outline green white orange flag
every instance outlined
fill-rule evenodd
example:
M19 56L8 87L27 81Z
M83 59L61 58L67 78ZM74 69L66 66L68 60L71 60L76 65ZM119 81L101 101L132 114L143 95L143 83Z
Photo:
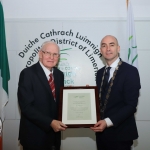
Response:
M131 2L131 0L128 0L128 4L127 19L127 30L128 46L128 63L136 67L137 69L138 67L138 57L137 50L136 37L135 30L134 19L132 7Z
M4 120L4 108L6 104L8 101L8 82L10 78L9 66L8 61L6 45L5 30L5 26L3 10L2 4L1 0L0 1L0 118L1 118L3 122Z

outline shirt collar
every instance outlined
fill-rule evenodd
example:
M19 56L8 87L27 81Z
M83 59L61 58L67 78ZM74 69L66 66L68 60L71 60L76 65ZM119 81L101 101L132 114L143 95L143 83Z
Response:
M120 62L119 56L110 66L112 68L116 68L118 64L119 60ZM109 67L107 64L106 67L106 68Z
M48 69L39 61L40 64L45 73L46 76L48 77L50 73L53 73L53 68L51 72L49 69Z

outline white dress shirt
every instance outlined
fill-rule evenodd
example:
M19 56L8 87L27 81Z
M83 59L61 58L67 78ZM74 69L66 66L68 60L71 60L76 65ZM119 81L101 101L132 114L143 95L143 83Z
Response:
M110 80L113 76L113 74L117 66L119 61L120 61L119 57L109 66L107 64L105 69L108 67L111 67L110 72L109 80L107 81L111 81ZM112 121L108 118L103 119L106 121L107 127L109 127L113 126L113 125Z
M48 81L50 79L50 75L49 77L50 73L53 73L53 70L51 71L48 69L39 61L39 62L41 66L44 71L44 72L46 76Z

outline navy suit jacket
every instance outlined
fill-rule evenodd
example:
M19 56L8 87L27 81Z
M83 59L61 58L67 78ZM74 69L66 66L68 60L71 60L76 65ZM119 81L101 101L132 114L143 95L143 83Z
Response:
M109 117L113 124L113 126L105 129L104 131L100 133L96 133L101 139L105 136L108 140L113 141L124 141L133 140L138 138L138 135L134 114L136 111L137 103L138 105L139 89L141 88L140 84L140 80L138 70L134 67L124 62L123 62L121 66L120 66L114 81L113 84L106 108L104 112L104 118L105 118ZM103 67L97 72L96 83L98 87L99 91L102 79L103 74L105 67Z
M56 103L54 100L48 81L46 76L39 62L28 68L25 68L20 74L18 89L18 100L21 112L21 114L19 136L20 143L25 147L36 148L47 148L54 144L54 138L55 140L55 144L60 145L60 144L61 139L60 132L55 133L51 127L50 126L51 123L53 119L57 119L58 117L58 108L60 91L60 87L64 86L64 76L62 72L56 68L54 68L53 72L55 85L56 99Z

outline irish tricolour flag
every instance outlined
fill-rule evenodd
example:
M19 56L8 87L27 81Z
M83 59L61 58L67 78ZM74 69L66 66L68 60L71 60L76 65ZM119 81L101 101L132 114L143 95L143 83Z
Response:
M1 0L0 1L0 118L1 118L3 122L4 120L4 108L6 104L8 101L8 82L10 78L10 74L9 69L7 53L6 44L5 34L5 30L4 17L2 4Z
M128 6L127 21L127 30L128 34L127 32L128 44L128 60L127 60L129 64L130 64L138 68L138 60L137 47L136 40L135 29L134 20L132 8L131 4L131 0L128 0Z

